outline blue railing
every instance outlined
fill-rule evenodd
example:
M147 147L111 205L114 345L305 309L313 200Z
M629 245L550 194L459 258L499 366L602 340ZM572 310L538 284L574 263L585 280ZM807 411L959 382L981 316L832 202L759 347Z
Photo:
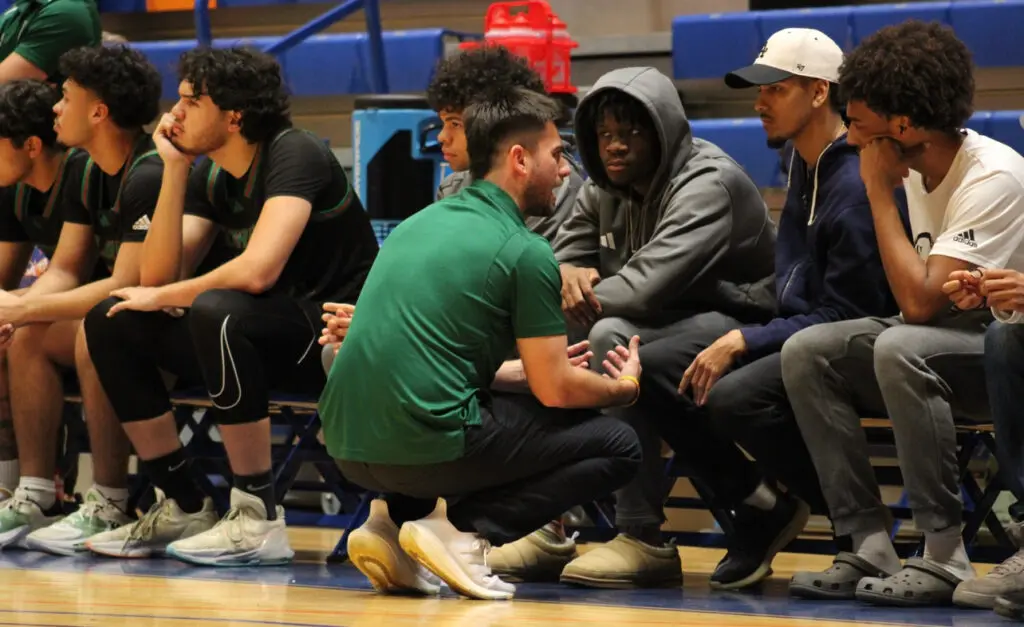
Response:
M370 74L371 84L375 93L384 94L389 93L387 71L385 63L383 35L380 14L379 0L349 0L329 10L284 36L264 49L268 54L279 55L293 48L301 42L361 9L364 11L369 48ZM200 46L211 45L213 40L209 13L208 0L194 0L194 17L197 41Z

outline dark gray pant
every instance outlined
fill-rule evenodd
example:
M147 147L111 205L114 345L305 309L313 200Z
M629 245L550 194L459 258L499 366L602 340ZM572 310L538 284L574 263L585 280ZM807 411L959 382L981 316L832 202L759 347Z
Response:
M628 486L616 492L616 525L621 529L631 526L662 524L663 520L662 505L665 493L665 463L661 456L662 437L655 425L640 412L623 409L607 409L606 413L630 424L636 432L641 447L643 460L640 468ZM688 317L659 326L648 326L625 319L612 317L598 320L589 331L587 337L595 357L591 362L591 369L599 373L604 373L602 363L608 352L618 345L626 345L633 335L638 335L644 345L675 335L692 326L694 317ZM641 365L645 368L643 354L645 348L641 348Z
M593 412L546 408L529 395L499 394L482 400L481 425L466 427L464 457L450 462L422 465L370 464L339 460L339 467L346 478L364 488L385 493L391 517L397 525L426 516L432 511L439 496L447 499L449 520L462 531L478 533L496 545L516 541L555 519L573 507L607 495L630 480L640 464L641 451L634 431L620 420Z
M838 535L884 528L888 512L880 497L860 417L888 417L892 422L903 480L918 529L941 530L961 523L962 509L957 471L954 417L985 422L988 407L983 365L985 327L992 320L987 311L946 316L933 326L907 325L898 317L885 319L871 318L818 325L801 331L788 340L782 351L782 368L786 390L798 424L809 449Z
M782 380L780 354L773 354L751 362L741 360L712 386L707 405L696 407L690 394L679 395L677 389L683 374L698 354L728 332L743 326L741 322L723 314L712 312L692 316L675 334L642 345L640 353L643 369L641 401L630 410L629 421L639 431L652 431L670 445L676 454L676 461L690 477L698 479L711 490L717 506L732 510L752 493L764 478L778 480L817 511L825 513L825 506L810 457L788 405ZM659 476L648 476L642 471L618 494L620 498L618 521L622 526L662 522L665 489L663 464L658 464ZM757 460L751 462L737 444ZM622 502L629 506L624 512Z

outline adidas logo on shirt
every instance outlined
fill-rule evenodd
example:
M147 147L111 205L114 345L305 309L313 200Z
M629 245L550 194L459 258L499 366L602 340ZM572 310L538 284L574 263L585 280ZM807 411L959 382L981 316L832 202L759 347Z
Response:
M149 216L144 215L135 222L132 227L132 230L137 231L148 231L150 227L151 223Z
M975 248L978 246L973 229L969 229L953 237L953 241Z

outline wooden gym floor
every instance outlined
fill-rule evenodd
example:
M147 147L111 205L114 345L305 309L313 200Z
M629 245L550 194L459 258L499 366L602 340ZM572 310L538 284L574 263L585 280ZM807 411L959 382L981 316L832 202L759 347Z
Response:
M121 561L90 557L62 558L21 551L0 552L0 625L36 626L225 627L255 627L275 625L294 627L504 627L513 625L574 627L621 626L667 626L810 627L902 625L963 627L1012 625L990 612L944 608L909 610L876 608L852 602L832 603L802 601L788 598L785 585L794 569L827 568L828 556L780 554L775 563L776 575L758 591L745 593L710 592L706 577L723 553L719 549L681 548L686 578L685 589L621 591L582 590L556 584L521 585L514 602L474 602L447 595L439 599L381 597L374 594L360 574L349 565L327 567L322 560L340 535L335 530L295 529L291 531L297 562L288 567L224 569L190 567L170 560Z

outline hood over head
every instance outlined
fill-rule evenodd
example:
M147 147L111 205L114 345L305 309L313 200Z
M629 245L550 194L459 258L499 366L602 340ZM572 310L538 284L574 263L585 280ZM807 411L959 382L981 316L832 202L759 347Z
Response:
M590 178L604 190L628 193L613 186L606 175L604 166L600 157L596 131L598 120L597 106L600 94L609 90L616 90L625 93L641 103L653 121L659 143L660 160L651 186L650 198L658 197L672 177L682 169L692 153L692 133L678 90L670 78L652 67L630 67L614 70L602 76L582 99L576 111L574 129L582 163Z

